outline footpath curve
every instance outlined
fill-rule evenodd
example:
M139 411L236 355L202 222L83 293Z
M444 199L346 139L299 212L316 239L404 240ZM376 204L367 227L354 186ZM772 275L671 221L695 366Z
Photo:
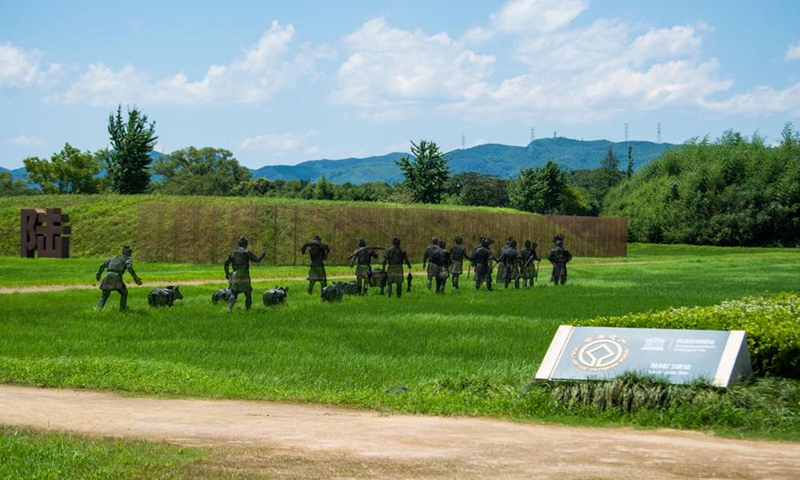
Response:
M515 423L481 418L451 418L384 414L316 405L223 400L129 398L110 393L79 390L66 390L0 385L0 423L91 435L147 439L206 449L211 454L204 467L210 476L237 474L285 478L392 478L527 479L534 478L639 480L643 478L672 479L699 478L730 479L800 479L800 444L718 438L701 433L670 430L640 431L627 428L589 428Z

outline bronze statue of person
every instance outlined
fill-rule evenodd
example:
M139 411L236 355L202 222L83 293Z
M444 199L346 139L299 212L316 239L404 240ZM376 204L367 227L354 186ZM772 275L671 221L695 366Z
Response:
M567 263L573 258L571 253L563 247L564 235L563 233L554 237L554 248L548 253L548 259L553 265L551 280L555 285L559 284L564 285L567 279Z
M432 250L430 262L433 266L433 272L436 284L436 293L440 294L444 293L450 265L452 263L449 251L445 249L445 245L444 241L440 239L436 248Z
M131 258L132 250L130 246L126 245L122 247L122 253L111 258L102 263L96 275L96 280L99 281L104 270L108 270L99 287L102 291L102 295L98 305L98 309L102 309L110 296L111 291L117 291L120 295L120 310L126 309L128 291L123 279L123 274L127 270L133 278L137 285L141 285L142 281L134 271Z
M360 239L358 243L358 247L350 257L350 268L356 263L356 282L358 286L358 290L359 294L365 294L368 290L372 275L372 269L371 262L373 258L378 258L378 254L374 248L367 247L364 239Z
M313 291L314 284L319 281L322 288L327 287L327 280L324 262L327 258L330 251L329 246L321 241L321 237L315 233L311 241L304 244L301 248L302 255L309 251L310 261L310 266L308 276L309 283L307 291L310 295Z
M387 281L387 296L392 297L392 286L396 285L396 297L401 297L404 279L403 264L406 264L411 271L412 266L405 251L400 248L400 240L397 236L392 239L392 246L385 251L383 261L383 269L385 273Z
M524 242L525 249L521 250L520 253L522 261L522 284L523 288L529 288L534 286L534 282L538 272L534 263L541 260L536 250L538 244L528 239Z
M475 269L475 281L476 289L480 289L483 282L486 281L487 286L487 290L492 291L492 262L494 258L489 247L493 242L491 238L487 238L481 237L481 242L479 246L475 248L472 255L471 262Z
M423 255L422 268L426 269L427 279L427 288L430 290L432 287L432 281L434 277L433 268L434 270L434 265L430 263L431 256L433 252L438 246L438 237L432 237L431 242L425 249Z
M456 235L455 239L455 245L451 246L449 250L451 260L450 271L452 278L452 284L453 288L458 289L459 287L459 277L463 272L463 259L471 260L466 249L462 244L463 239L460 235Z
M496 282L498 285L505 282L506 273L505 270L505 264L502 262L497 262L497 273ZM509 236L506 243L500 251L501 253L510 246L511 242L514 238Z
M519 290L520 284L520 268L522 265L522 258L519 252L516 248L517 244L516 240L511 239L507 247L503 251L498 261L504 265L504 275L503 280L505 288L507 289L512 279L514 280L515 288Z
M248 250L248 241L243 235L238 241L237 248L230 252L224 264L224 268L225 276L229 283L230 295L228 301L228 309L231 313L237 300L239 293L245 293L245 304L246 310L250 310L252 303L252 292L251 279L249 274L250 262L259 263L265 256L267 251L262 251L258 257Z

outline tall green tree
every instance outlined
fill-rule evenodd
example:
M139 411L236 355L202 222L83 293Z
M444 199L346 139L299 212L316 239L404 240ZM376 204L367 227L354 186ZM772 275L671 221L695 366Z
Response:
M619 169L620 165L619 159L615 155L611 146L609 146L605 156L604 157L601 162L601 170L603 173L605 187L610 188L617 184L622 179L622 175Z
M88 151L83 152L73 147L68 143L67 142L61 151L53 154L50 160L31 157L25 159L24 163L27 170L27 177L29 181L39 184L43 193L52 194L60 193L67 194L92 194L100 192L102 181L97 176L101 170L101 159L104 154L102 150L94 154Z
M447 187L448 192L451 198L451 202L460 205L502 207L508 206L508 194L507 192L508 180L496 176L471 171L459 173L454 175L448 180Z
M235 190L237 186L250 180L251 176L250 172L247 168L240 165L229 150L206 147L200 149L193 147L189 147L171 153L156 160L153 164L153 172L163 179L153 184L153 189L157 192L166 194L185 195L229 196L238 194L240 190Z
M419 144L411 143L411 152L414 158L407 156L403 157L395 162L401 169L405 177L405 182L412 195L413 201L419 203L440 204L445 191L447 181L449 176L448 159L439 149L435 142L420 140Z
M509 182L508 189L509 204L514 208L535 213L548 214L566 213L563 207L563 203L568 192L566 173L551 158L542 168L525 168L521 170L518 176Z
M148 117L135 107L127 111L127 121L123 120L120 104L115 115L113 111L109 116L108 131L113 150L107 158L108 177L112 191L123 194L136 194L148 191L150 183L150 174L149 167L152 161L151 154L158 138L155 134L155 121L148 123Z

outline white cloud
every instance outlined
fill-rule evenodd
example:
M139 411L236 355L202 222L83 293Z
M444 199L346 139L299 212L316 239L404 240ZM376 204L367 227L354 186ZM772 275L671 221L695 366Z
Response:
M485 83L496 60L492 55L478 55L444 33L429 35L421 31L409 31L393 28L382 19L378 18L367 22L356 32L347 36L344 40L351 53L339 69L337 87L330 96L330 102L357 106L362 109L362 116L378 120L393 120L404 118L407 113L430 103L464 101L480 95L489 85Z
M785 55L785 59L787 61L800 59L800 42L795 43L789 46Z
M305 76L313 75L315 63L321 58L329 57L331 53L325 47L314 50L304 46L295 49L291 44L296 32L291 24L283 28L278 22L273 22L270 29L264 32L256 45L245 51L242 57L226 65L213 65L209 67L204 77L194 81L182 72L155 80L146 72L138 70L129 64L117 72L100 62L93 64L66 92L47 98L50 103L87 104L94 106L108 106L122 103L157 104L177 104L192 105L225 102L260 103L271 99L282 90L294 86L297 81Z
M42 147L48 144L47 140L43 138L35 136L20 135L7 139L3 144L22 147Z
M42 82L50 75L60 70L60 65L56 64L51 64L45 69L40 68L40 63L41 53L37 51L25 51L16 47L8 42L0 44L0 87L24 87Z
M727 99L715 101L703 100L702 106L713 112L728 114L739 114L758 115L779 114L800 115L800 82L782 90L777 90L768 86L760 86L744 93L735 95Z
M309 144L309 140L316 135L316 132L311 131L304 133L295 133L265 134L246 138L239 144L239 149L243 151L254 151L263 152L280 155L288 153L300 152L308 154L314 154L318 152L319 148Z
M492 26L499 31L509 33L548 33L553 32L567 25L587 8L589 2L582 0L515 0L508 3L498 12L491 16Z

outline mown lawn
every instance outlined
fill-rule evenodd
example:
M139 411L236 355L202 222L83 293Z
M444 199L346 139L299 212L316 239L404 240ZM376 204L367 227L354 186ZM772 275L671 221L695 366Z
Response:
M253 311L245 312L241 301L233 314L210 302L211 293L224 285L220 267L136 263L137 273L146 280L208 279L216 283L180 287L185 297L172 308L152 309L146 306L146 288L132 286L128 312L118 312L115 293L104 311L94 309L100 292L94 289L0 295L0 382L117 390L136 394L322 402L393 411L453 415L480 415L524 420L704 429L727 434L800 440L797 402L785 418L755 422L747 418L764 418L746 409L723 415L708 406L702 416L679 411L626 414L588 409L572 411L552 401L547 386L531 380L558 325L588 318L664 309L673 306L711 305L726 299L800 289L800 256L796 250L683 247L632 245L629 257L612 259L575 259L567 286L539 285L532 290L477 291L462 278L462 289L438 296L425 289L422 275L416 275L413 292L391 301L372 292L364 297L346 297L341 304L324 304L305 293L305 282L270 279L302 277L305 269L254 267L256 297ZM0 259L0 286L91 283L101 259L46 261L5 258ZM269 310L261 304L260 293L277 283L290 286L287 305ZM760 389L772 395L795 398L798 382L782 381L778 387ZM334 267L329 272L345 274L347 267ZM768 416L771 402L765 401L761 408ZM548 277L543 264L541 278Z

